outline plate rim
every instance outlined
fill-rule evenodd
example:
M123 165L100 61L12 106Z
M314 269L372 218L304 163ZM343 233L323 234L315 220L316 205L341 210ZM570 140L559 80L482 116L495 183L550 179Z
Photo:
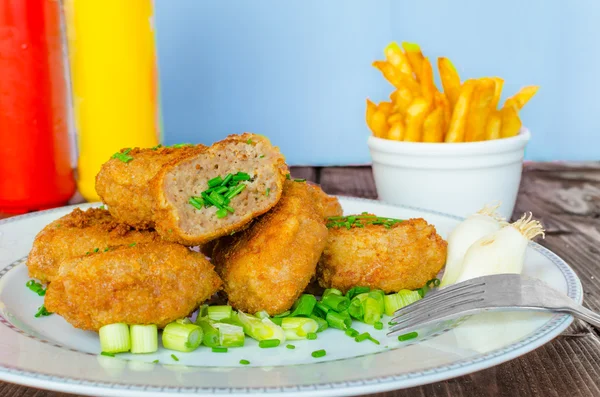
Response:
M0 380L30 387L35 387L48 390L89 395L122 396L173 396L183 394L206 396L217 394L225 394L229 396L246 396L256 393L263 393L275 396L329 396L333 390L338 395L346 396L375 393L424 385L468 374L492 367L511 360L532 351L554 339L573 322L573 316L565 314L558 314L528 336L503 347L469 359L461 360L419 371L408 372L400 375L360 379L356 381L273 387L243 388L162 387L90 380L69 376L61 376L20 369L14 366L0 364ZM567 294L580 303L583 301L583 289L580 279L568 263L555 253L535 242L530 242L529 246L552 262L560 271L567 285ZM463 220L463 217L413 206L394 204L379 200L341 195L335 195L340 199L395 207L443 217L458 221ZM24 214L0 220L0 226L47 214L71 209L93 207L101 204L100 202L77 204ZM0 269L4 270L10 263Z

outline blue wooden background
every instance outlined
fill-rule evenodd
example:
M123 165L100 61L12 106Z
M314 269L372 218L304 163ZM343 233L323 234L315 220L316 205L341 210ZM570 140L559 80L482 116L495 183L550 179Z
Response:
M506 0L499 2L468 0L369 0L155 0L155 9L165 143L188 142L210 143L232 133L251 131L267 135L282 149L291 164L332 165L370 162L366 141L369 132L364 122L365 97L383 101L392 89L370 65L374 59L381 59L383 47L391 41L415 41L421 45L427 57L446 56L453 60L463 78L496 75L505 78L505 97L511 95L524 85L537 84L542 88L521 113L523 122L534 133L526 157L535 160L583 160L600 158L600 77L600 51L597 43L600 38L600 1Z

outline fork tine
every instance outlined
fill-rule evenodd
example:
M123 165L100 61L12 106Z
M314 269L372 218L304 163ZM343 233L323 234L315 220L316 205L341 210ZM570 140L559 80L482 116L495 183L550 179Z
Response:
M461 296L478 291L486 284L480 283L477 284L466 284L459 287L448 290L444 289L437 292L411 304L397 310L394 314L394 319L401 316L404 316L416 310L421 310L422 307L430 307L447 301L457 296ZM453 287L451 285L447 288ZM455 292L458 295L454 295Z
M414 330L417 326L422 327L433 323L437 323L453 319L465 315L475 314L486 309L485 307L470 306L466 306L462 306L456 307L434 316L432 316L421 321L414 321L400 325L392 326L387 334L387 336L403 333Z
M399 322L408 320L423 313L438 312L445 310L447 308L451 307L471 298L481 295L484 291L480 289L474 289L473 291L469 290L455 295L451 295L443 300L434 300L434 299L419 305L420 301L415 302L413 309L409 311L401 312L401 310L397 311L390 322L398 324Z

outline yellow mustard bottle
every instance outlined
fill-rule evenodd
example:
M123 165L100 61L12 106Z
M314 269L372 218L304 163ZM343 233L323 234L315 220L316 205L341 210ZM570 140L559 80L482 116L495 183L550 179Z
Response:
M102 164L120 149L128 147L155 147L161 139L159 126L158 103L158 90L156 52L153 23L153 0L64 0L68 42L74 114L78 145L78 189L87 201L97 201L98 196L95 190L95 178Z

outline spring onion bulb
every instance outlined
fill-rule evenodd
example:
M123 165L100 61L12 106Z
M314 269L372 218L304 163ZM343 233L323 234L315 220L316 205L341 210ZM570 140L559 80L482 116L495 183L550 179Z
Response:
M287 340L297 340L306 339L309 333L316 333L319 327L317 322L311 318L297 317L287 317L283 318L281 326L284 331Z
M470 216L458 225L448 236L447 260L443 277L440 287L443 287L455 283L462 271L463 260L466 252L473 243L483 237L499 230L506 224L505 220L496 213L499 205L491 206L488 205L478 212Z
M414 291L403 289L398 292L398 293L386 295L384 296L384 300L385 314L389 316L393 316L395 312L401 308L406 306L421 299L421 296L418 291Z
M123 323L116 323L112 324L106 325L99 329L99 335L102 352L111 353L115 353L126 352L130 350L131 344L129 326Z
M326 320L320 317L315 315L311 315L310 318L316 321L318 326L318 328L316 332L321 332L328 328L329 326Z
M197 325L188 323L187 324L177 321L169 324L164 328L162 335L162 344L166 349L184 352L191 352L198 348L202 342L203 338L203 332L201 327Z
M150 353L156 352L158 349L158 333L157 326L153 324L149 325L130 325L131 349L131 353L137 354Z
M532 219L532 214L528 213L513 223L478 240L470 246L465 255L463 262L463 268L457 278L456 282L460 282L477 277L494 274L521 273L523 266L526 248L530 240L540 235L544 236L544 230L539 221Z
M231 306L223 305L216 305L212 306L208 306L207 313L209 319L215 321L219 321L230 318L232 316L233 310Z
M245 334L258 341L269 339L279 339L282 343L286 340L284 330L268 318L262 319L244 313L238 310L238 318L244 330Z
M240 326L224 323L216 323L212 325L219 330L219 345L223 347L240 347L244 346L245 338L244 329Z
M260 311L256 313L255 312L255 316L261 319L266 318L270 318L269 314L267 312L263 310L264 311ZM285 317L284 315L283 317Z
M382 300L382 304L379 303L378 300L368 295L367 297L362 303L364 309L364 313L363 322L367 324L372 325L376 322L380 320L383 313L383 298Z

